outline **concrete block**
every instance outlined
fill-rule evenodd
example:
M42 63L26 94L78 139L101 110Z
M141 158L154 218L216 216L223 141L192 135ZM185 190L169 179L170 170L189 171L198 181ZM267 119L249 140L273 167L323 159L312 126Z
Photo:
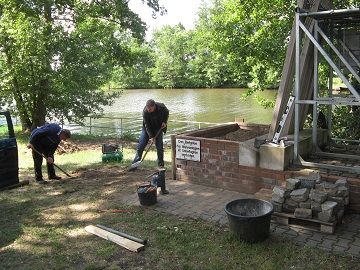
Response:
M312 211L311 209L297 208L296 208L294 212L294 216L297 218L304 218L311 219L312 217Z
M321 204L315 201L311 201L311 209L315 212L320 212L322 211Z
M326 214L330 216L334 216L336 213L337 208L338 210L338 203L331 201L327 201L322 204L321 203L322 213Z
M239 146L239 165L253 167L258 167L259 159L259 151L255 148L248 145L244 143L240 143Z
M330 197L330 195L327 199L328 201L332 201L338 203L340 207L341 205L342 207L345 206L345 202L344 198L340 197Z
M339 186L343 186L347 187L348 185L348 181L345 179L338 179L335 183L335 185L339 187Z
M301 184L301 188L304 188L313 189L316 183L316 180L315 179L311 179L307 177L305 177L299 176L301 177L296 177L300 180Z
M288 205L296 208L299 207L299 203L291 198L287 198L284 203Z
M311 209L311 202L312 201L308 200L304 202L299 202L299 207L302 208Z
M282 212L282 205L284 204L280 203L272 202L272 203L274 207L274 211L279 213Z
M338 197L342 197L344 198L349 196L349 189L347 187L343 186L339 186L338 188L337 186L337 195Z
M290 190L287 189L280 186L275 186L273 189L273 193L278 195L279 196L284 198L288 198L290 195Z
M278 203L282 204L283 203L285 202L285 198L281 196L280 196L277 194L273 193L272 196L272 201Z
M322 179L321 174L316 172L310 172L309 177L309 179L311 179L315 180L317 184L320 183L321 183Z
M325 191L315 190L317 189L313 189L310 191L309 198L313 201L315 201L321 204L325 202L328 196L328 195Z
M289 146L281 147L278 145L271 143L265 143L267 144L262 144L259 149L260 157L259 163L259 167L262 168L274 170L278 170L282 171L286 169L289 165L293 155L293 145Z
M297 202L304 202L308 200L309 196L309 189L305 188L301 188L303 189L298 189L294 190L290 193L291 199L292 199Z
M300 188L301 183L299 179L295 178L290 178L286 180L286 188L290 190L294 190Z

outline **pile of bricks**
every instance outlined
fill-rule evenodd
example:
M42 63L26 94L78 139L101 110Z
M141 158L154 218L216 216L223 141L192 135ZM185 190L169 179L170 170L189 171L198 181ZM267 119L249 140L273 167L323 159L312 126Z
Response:
M293 213L295 218L316 219L326 222L332 222L339 221L343 217L346 206L349 204L349 190L347 180L340 179L333 183L321 180L321 174L311 173L308 177L300 176L296 178L290 178L286 180L285 187L279 186L274 186L272 194L272 204L273 202L275 212Z

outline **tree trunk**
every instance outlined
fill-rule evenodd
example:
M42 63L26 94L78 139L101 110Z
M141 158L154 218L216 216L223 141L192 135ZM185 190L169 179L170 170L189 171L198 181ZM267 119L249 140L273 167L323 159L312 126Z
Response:
M50 91L49 87L50 83L49 77L51 72L51 67L50 63L51 55L51 48L48 42L45 46L46 46L46 52L49 56L45 58L46 63L46 67L44 71L44 78L40 80L38 89L36 97L34 101L35 107L33 113L32 129L34 129L45 124L47 112L46 97ZM44 17L47 26L44 30L44 37L50 37L52 32L51 21L52 23L51 10L51 1L44 1Z
M20 120L22 125L22 130L25 131L30 130L31 128L31 121L28 114L27 109L26 111L26 106L20 91L19 92L19 87L16 78L14 78L13 81L13 88L14 98L16 102L16 107L19 113Z

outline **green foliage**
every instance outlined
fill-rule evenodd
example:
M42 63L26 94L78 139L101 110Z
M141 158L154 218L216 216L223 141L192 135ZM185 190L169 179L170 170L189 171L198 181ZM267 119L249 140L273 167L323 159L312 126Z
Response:
M237 77L242 78L247 73L247 78L248 86L262 89L266 88L277 87L281 74L282 66L285 59L286 43L288 37L291 29L294 13L294 9L296 1L287 1L283 0L271 1L257 1L247 0L243 1L229 0L216 1L210 17L213 22L213 28L210 36L215 40L213 43L216 49L230 56L229 60L232 66L237 67L232 70Z
M144 41L145 25L138 16L129 9L126 1L109 0L105 3L96 1L90 3L74 0L28 1L24 2L19 0L9 1L2 0L0 8L0 49L2 53L0 60L0 93L2 97L0 101L2 106L10 106L13 115L19 115L24 128L33 128L45 123L45 119L61 121L66 119L73 122L81 122L87 114L101 113L104 105L110 105L117 93L107 94L96 90L111 78L114 67L121 67L131 64L130 40L135 39L139 42ZM156 0L146 2L156 12L164 12Z
M355 106L349 107L351 106L342 106L340 107L336 107L333 112L332 127L332 136L338 138L346 139L351 140L359 140L360 132L360 128L359 124L360 118L360 110Z
M151 71L153 81L161 87L166 88L185 87L186 86L187 64L192 56L187 53L189 48L188 41L188 35L183 25L180 23L174 27L166 26L160 31L154 31L154 39L151 45L154 49L154 54L156 54L154 66L155 66Z
M131 131L127 131L127 132L122 133L120 137L122 139L130 141L136 141L138 140L138 136L137 136L133 133Z
M116 66L113 71L112 80L117 87L122 88L138 88L143 89L147 88L156 87L156 85L153 85L151 81L151 74L150 70L154 65L154 59L153 50L146 44L139 45L135 40L130 41L131 59L129 65L123 66Z
M159 30L155 31L149 45L152 62L147 61L146 72L150 71L152 86L169 88L188 87L250 87L258 89L276 88L279 83L287 45L287 39L291 30L294 13L295 1L278 0L274 2L249 0L240 2L235 0L224 0L222 1L213 1L211 5L205 2L198 11L198 18L194 30L186 31L181 24L171 27L167 25ZM146 70L139 60L132 70L137 75ZM125 83L120 85L134 87L144 85L131 79L134 84ZM131 77L126 72L122 72L124 79ZM147 82L143 78L140 82Z
M333 2L334 6L338 9L347 8L355 8L359 7L359 4L357 0L333 0Z

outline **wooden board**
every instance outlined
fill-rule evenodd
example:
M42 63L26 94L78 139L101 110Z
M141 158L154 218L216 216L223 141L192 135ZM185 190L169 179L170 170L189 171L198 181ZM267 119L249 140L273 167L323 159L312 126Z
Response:
M30 184L29 183L29 180L23 180L25 181L20 181L20 182L13 185L12 185L5 187L1 188L0 191L5 190L11 189L19 187L26 185Z
M297 218L292 214L274 212L272 215L272 222L293 227L315 231L319 231L325 233L332 234L335 232L336 222L325 222L315 219Z
M137 252L144 249L144 245L126 238L107 231L105 230L92 225L90 225L85 227L85 230L102 238L113 242L132 251Z

